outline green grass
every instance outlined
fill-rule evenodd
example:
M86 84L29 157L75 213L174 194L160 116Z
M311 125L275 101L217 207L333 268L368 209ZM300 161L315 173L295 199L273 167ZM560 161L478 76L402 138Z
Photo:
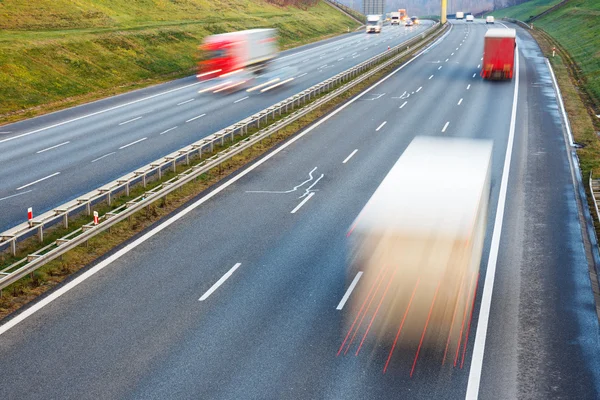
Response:
M354 29L358 24L343 14L322 2L310 7L277 6L264 0L58 0L0 0L0 120L1 124L113 94L192 73L196 62L198 45L206 35L230 31L262 27L279 28L281 48L288 48Z
M487 13L486 16L491 15L497 18L504 18L502 17L512 18L524 21L545 11L560 2L562 0L532 0L527 2L526 2L519 5L498 10Z

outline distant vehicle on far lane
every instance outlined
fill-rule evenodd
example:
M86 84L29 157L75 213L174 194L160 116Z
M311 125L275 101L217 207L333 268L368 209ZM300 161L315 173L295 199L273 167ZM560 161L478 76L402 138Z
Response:
M474 22L474 16L472 15L467 15L466 20L466 22Z
M456 11L456 16L454 17L458 20L459 19L463 19L464 17L464 12L459 12L461 11L457 12Z
M419 17L414 16L412 17L411 18L411 19L413 23L414 24L416 25L420 23L419 19L417 18Z
M405 25L407 27L413 26L413 21L411 19L407 19Z
M494 24L495 20L493 16L487 16L486 19L486 24Z

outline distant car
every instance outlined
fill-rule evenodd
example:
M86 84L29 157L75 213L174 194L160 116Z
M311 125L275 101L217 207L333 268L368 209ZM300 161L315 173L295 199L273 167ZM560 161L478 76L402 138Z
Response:
M466 22L474 22L474 16L472 15L467 15L466 18Z
M419 17L414 16L409 19L414 23L412 24L418 25L420 22L418 18Z
M414 25L412 20L411 19L407 19L405 25L407 27L412 26Z
M494 24L494 17L492 16L487 16L486 19L486 24Z

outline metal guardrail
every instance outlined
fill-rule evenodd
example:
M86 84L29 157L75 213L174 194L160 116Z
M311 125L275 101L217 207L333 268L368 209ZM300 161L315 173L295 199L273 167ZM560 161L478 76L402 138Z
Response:
M358 22L362 24L364 24L366 20L366 15L365 17L362 13L335 0L325 0L326 2L331 4L335 7L336 7L349 16L354 19ZM362 16L362 21L361 19Z
M531 26L524 22L516 19L504 17L501 19L508 22L514 23L526 29L532 29L532 26Z
M215 144L223 145L226 139L233 141L236 135L246 135L250 126L260 127L261 123L268 126L182 172L123 205L99 217L99 225L87 224L0 271L0 291L20 279L72 249L87 242L89 239L137 213L157 200L164 198L169 194L232 157L257 143L372 76L415 49L409 47L417 42L419 48L425 45L425 38L439 27L438 22L418 36L337 75L309 88L212 135L145 166L79 198L49 212L46 219L27 226L9 238L12 243L16 243L17 237L22 237L35 231L43 237L43 226L51 221L62 220L67 226L69 214L85 210L89 216L93 204L105 200L110 203L112 196L119 191L125 191L128 195L131 184L142 183L145 187L148 176L152 174L160 176L168 168L176 169L179 161L189 164L190 157L214 150ZM269 117L273 119L298 107L301 108L268 125Z
M590 171L589 180L589 186L593 201L595 208L597 220L600 221L600 213L598 205L598 200L600 200L597 196L599 196L600 198L600 179L598 179L594 180L592 176L594 171Z

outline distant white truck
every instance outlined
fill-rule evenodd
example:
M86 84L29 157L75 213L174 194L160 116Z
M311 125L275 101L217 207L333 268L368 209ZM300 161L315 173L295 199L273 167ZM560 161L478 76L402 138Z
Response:
M383 19L381 15L367 15L366 32L367 33L380 33L382 29L383 23Z
M428 336L424 338L428 345L435 345L441 337L450 354L454 353L466 329L463 321L468 320L473 302L486 232L491 173L492 141L474 139L422 136L414 139L385 177L356 219L349 233L351 275L363 270L361 282L353 294L351 309L358 310L369 297L371 287L380 287L377 297L384 314L370 321L379 342L393 343L401 333L400 343L411 346L423 339L425 329ZM349 323L356 316L350 314Z
M456 12L456 19L464 19L464 12Z
M391 12L391 17L390 15L391 21L391 25L400 25L401 21L400 14L399 12Z

